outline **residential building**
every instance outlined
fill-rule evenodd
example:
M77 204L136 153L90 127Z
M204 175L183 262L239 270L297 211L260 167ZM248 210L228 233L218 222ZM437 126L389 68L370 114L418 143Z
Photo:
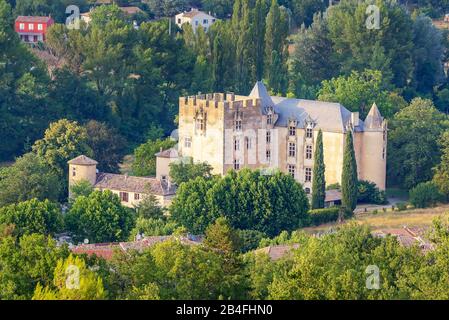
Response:
M196 32L197 28L201 26L207 31L211 25L215 23L217 19L209 14L203 12L198 10L199 9L192 8L191 11L178 14L175 17L175 21L177 25L181 28L184 23L189 23L192 27L193 31Z
M169 205L176 191L176 187L172 184L168 178L168 173L161 169L160 176L165 176L165 179L159 179L155 177L138 177L120 174L98 172L97 168L98 162L83 155L81 155L69 161L69 196L71 186L82 181L86 181L90 183L95 190L109 190L118 195L123 205L129 207L134 207L138 205L147 194L152 193L157 199L162 207Z
M15 21L15 30L19 35L22 41L35 44L39 42L45 42L46 38L46 34L50 26L54 24L54 20L50 17L42 16L18 16Z
M213 93L179 98L179 135L178 152L181 157L192 157L195 162L208 162L213 168L213 173L224 175L230 170L239 170L243 168L260 169L278 169L293 176L304 188L307 193L311 193L312 186L315 145L318 132L321 128L323 135L323 142L326 184L341 183L345 138L348 132L352 132L359 179L374 182L382 191L386 187L386 164L387 124L374 103L364 122L360 118L358 112L351 112L339 103L316 101L270 96L262 82L257 82L248 97L231 93Z

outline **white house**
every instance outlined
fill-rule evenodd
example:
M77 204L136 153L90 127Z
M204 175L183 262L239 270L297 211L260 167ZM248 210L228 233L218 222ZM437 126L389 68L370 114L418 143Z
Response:
M191 11L178 14L175 17L176 24L181 28L184 23L190 23L194 32L200 25L207 31L212 24L217 20L216 18L199 10L192 7Z

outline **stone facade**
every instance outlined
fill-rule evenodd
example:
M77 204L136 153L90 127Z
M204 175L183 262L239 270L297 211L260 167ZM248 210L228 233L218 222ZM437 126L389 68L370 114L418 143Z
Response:
M386 188L386 160L387 124L380 114L376 104L372 107L365 121L360 120L358 112L352 113L338 103L333 103L277 97L271 97L262 83L258 81L249 96L242 96L231 93L213 93L179 98L179 137L178 152L181 157L191 157L196 161L209 163L216 174L224 174L231 169L252 168L275 168L293 175L297 181L304 185L306 192L311 192L312 177L316 137L320 128L323 133L324 160L326 168L326 184L341 183L345 137L349 130L353 132L359 179L374 181L381 190Z

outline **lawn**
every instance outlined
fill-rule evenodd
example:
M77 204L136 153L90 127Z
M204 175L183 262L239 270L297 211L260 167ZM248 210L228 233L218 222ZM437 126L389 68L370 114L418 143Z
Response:
M387 213L382 212L375 214L371 213L361 214L354 218L345 222L354 221L361 224L370 226L372 230L395 228L402 228L403 226L416 227L421 227L430 226L435 218L442 216L449 218L449 205L442 205L434 208L422 209L412 209L403 211L385 212ZM302 230L312 233L329 229L338 225L337 223L330 223L315 227L305 228Z

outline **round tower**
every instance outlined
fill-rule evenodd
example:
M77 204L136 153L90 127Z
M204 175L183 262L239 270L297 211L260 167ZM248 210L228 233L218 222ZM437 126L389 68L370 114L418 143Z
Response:
M69 195L71 186L79 182L84 180L89 182L93 187L96 182L97 170L97 166L98 162L86 156L82 155L68 161L69 167Z

